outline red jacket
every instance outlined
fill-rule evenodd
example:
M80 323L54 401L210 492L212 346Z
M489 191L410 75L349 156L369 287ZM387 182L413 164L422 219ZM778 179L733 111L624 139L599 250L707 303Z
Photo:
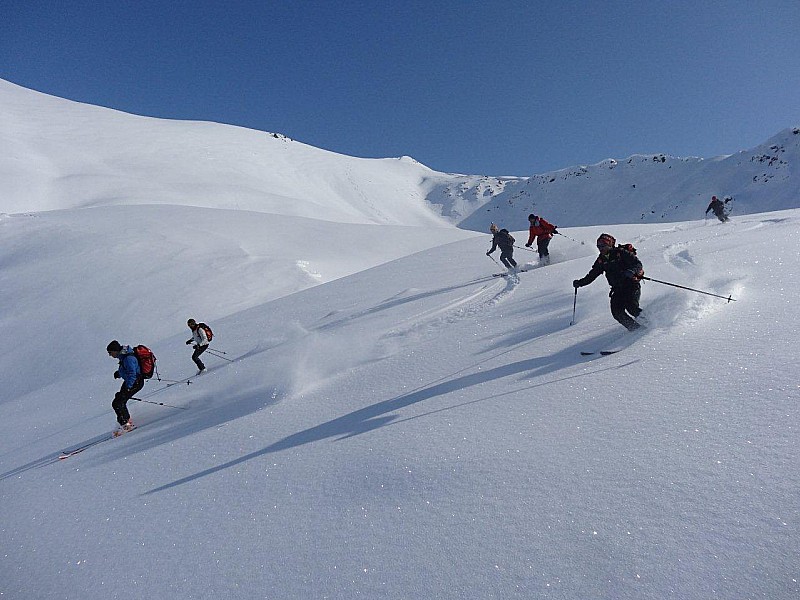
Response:
M553 237L553 231L557 228L555 226L545 220L544 218L538 217L529 228L530 235L527 245L531 245L536 237L538 236L542 239L549 239Z

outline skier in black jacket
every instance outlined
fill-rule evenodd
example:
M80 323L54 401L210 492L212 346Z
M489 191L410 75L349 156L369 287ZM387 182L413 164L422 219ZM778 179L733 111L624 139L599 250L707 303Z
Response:
M612 316L620 323L630 331L637 330L641 325L631 317L639 317L642 312L639 303L641 288L639 283L644 274L643 268L632 247L616 246L616 241L614 237L608 234L601 234L597 241L597 247L600 253L586 277L572 281L575 289L590 284L604 272L611 288L610 295L610 305Z
M721 222L725 222L729 220L728 214L725 210L725 204L730 201L730 198L726 198L724 203L717 198L716 196L712 196L712 199L707 208L704 214L707 216L709 211L713 211L714 214Z
M499 247L501 251L500 258L501 262L510 270L514 270L518 264L513 258L513 247L515 240L508 231L507 229L498 229L497 225L491 222L490 231L493 235L492 246L490 250L485 253L489 256Z

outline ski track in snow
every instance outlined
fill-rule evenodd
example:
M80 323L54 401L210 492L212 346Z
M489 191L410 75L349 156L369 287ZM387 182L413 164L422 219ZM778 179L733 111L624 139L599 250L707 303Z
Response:
M451 325L458 321L471 318L483 311L507 299L520 282L519 276L509 276L491 285L482 286L479 290L437 307L431 308L406 318L395 327L383 335L383 339L399 338L424 331L431 334L441 327Z

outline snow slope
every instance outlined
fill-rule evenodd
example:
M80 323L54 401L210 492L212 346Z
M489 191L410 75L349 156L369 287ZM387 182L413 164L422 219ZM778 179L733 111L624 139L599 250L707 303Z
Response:
M800 593L798 451L797 317L800 209L736 216L726 225L713 220L568 227L551 244L552 265L509 278L491 277L499 268L484 255L490 238L450 227L417 201L399 202L384 166L412 161L367 161L374 188L386 190L371 209L348 193L321 195L319 214L309 219L305 195L263 208L255 194L238 211L226 200L187 201L198 190L176 180L172 197L162 179L173 169L132 152L127 159L165 194L158 202L143 201L138 182L126 190L121 170L74 185L35 165L68 165L71 172L89 172L70 148L51 149L45 161L30 131L17 134L16 167L4 160L5 173L29 179L30 205L3 206L0 218L0 371L4 376L0 402L0 594L5 598L495 598L622 599L795 598ZM628 335L609 315L606 283L599 280L575 294L569 282L587 272L595 256L593 242L602 230L635 244L649 277L735 298L732 302L647 281L641 300L651 326L642 334ZM112 337L126 343L146 343L156 352L162 381L152 380L129 407L140 429L111 441L115 362L103 350ZM185 322L189 316L211 323L222 358L205 355L209 371L195 378ZM598 193L611 222L624 220L629 209ZM338 174L346 160L334 166L310 149L322 174ZM95 444L62 462L60 451ZM535 254L519 248L517 258L533 267ZM46 121L65 107L38 107ZM610 356L579 354L613 347L622 351Z
M797 326L793 306L798 290L798 210L740 218L728 225L706 222L612 228L617 237L635 242L650 276L736 298L733 303L648 282L642 300L653 325L641 338L626 339L608 313L606 287L601 281L578 292L576 325L571 327L572 279L588 271L592 247L556 240L553 265L521 274L518 282L492 277L484 239L461 240L217 319L215 343L234 363L208 357L210 371L187 386L151 381L140 397L172 406L130 403L139 430L60 462L59 451L97 439L111 430L114 361L103 355L107 339L147 343L157 352L162 376L176 381L192 374L183 317L206 315L190 309L148 322L126 313L141 294L162 305L165 283L148 279L111 299L99 289L102 271L74 273L99 299L87 305L52 291L18 315L4 298L5 331L48 329L52 337L29 364L16 366L12 380L26 382L24 393L5 397L0 408L0 495L4 509L1 591L9 598L240 598L363 597L722 598L791 598L798 593L797 384L792 372ZM3 221L3 248L19 249L27 237L13 238L8 231L69 218L66 212ZM82 322L86 337L76 343L61 328L66 320ZM581 357L580 350L622 346L622 352L609 357ZM69 373L60 366L78 348L84 364ZM568 230L577 239L593 240L600 228ZM42 281L65 267L39 264ZM219 293L212 270L206 296L209 303ZM33 267L15 280L30 286L37 280ZM119 325L107 321L115 304L121 314ZM38 342L14 335L19 349Z

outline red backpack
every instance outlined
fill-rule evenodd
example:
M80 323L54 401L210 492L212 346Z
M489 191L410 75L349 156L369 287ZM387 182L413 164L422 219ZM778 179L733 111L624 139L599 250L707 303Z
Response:
M144 379L149 379L153 377L155 370L156 357L150 349L143 345L138 345L133 348L134 355L135 355L139 364L141 374Z
M203 329L209 342L211 341L213 337L213 333L210 327L206 324L201 322L197 326Z

